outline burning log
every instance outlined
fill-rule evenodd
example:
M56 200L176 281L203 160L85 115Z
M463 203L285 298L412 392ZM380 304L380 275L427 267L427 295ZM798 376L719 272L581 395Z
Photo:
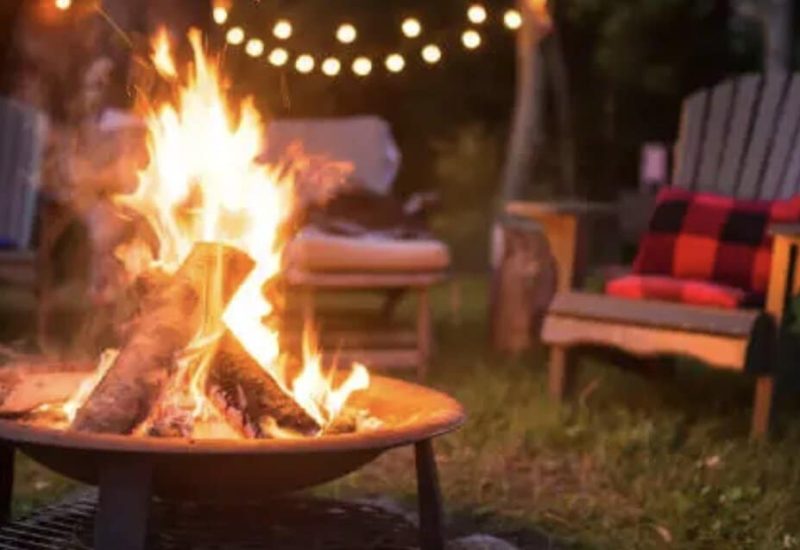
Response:
M0 417L20 417L43 405L66 401L79 387L83 380L92 374L93 365L85 363L66 363L58 361L20 360L0 367Z
M273 429L285 430L304 435L313 435L321 431L321 426L290 396L285 392L271 375L259 366L242 346L233 334L227 332L223 337L209 371L206 383L206 392L211 400L219 410L223 412L229 423L237 428L244 435L251 438L268 438Z
M210 308L203 307L213 300L212 274L221 273L221 307L229 300L252 268L252 262L246 254L233 248L207 243L197 244L176 274L163 282L154 283L143 298L141 313L130 329L128 337L113 365L79 410L71 427L81 432L128 434L147 417L174 369L176 355L187 347L204 323L218 321L206 318ZM209 312L216 315L222 310Z

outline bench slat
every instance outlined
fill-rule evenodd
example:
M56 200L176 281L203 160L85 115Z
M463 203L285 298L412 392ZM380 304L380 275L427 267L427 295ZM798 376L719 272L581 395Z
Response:
M745 337L750 335L756 322L765 314L758 310L731 310L649 300L636 300L583 292L569 292L556 295L550 307L549 314L555 315L598 320L645 327L672 328L683 331L737 337Z

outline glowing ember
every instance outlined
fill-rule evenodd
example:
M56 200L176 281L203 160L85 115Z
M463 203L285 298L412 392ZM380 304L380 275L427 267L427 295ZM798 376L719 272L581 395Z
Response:
M156 417L180 424L193 437L232 437L235 431L224 427L223 415L206 396L206 381L211 363L223 334L229 331L247 353L324 432L343 411L351 393L368 388L370 376L363 365L354 365L350 374L334 387L333 369L324 369L310 327L306 328L301 369L289 369L274 321L280 296L273 289L275 279L280 275L287 223L294 209L295 189L289 171L259 164L255 159L265 150L265 127L251 100L232 107L226 99L216 61L204 54L199 31L188 34L194 57L185 77L177 68L165 30L154 39L152 60L159 74L174 87L171 100L141 108L148 132L149 165L139 174L139 186L133 194L114 197L115 204L137 212L149 222L158 244L152 248L142 239L130 241L114 250L132 278L153 271L174 276L198 243L212 243L236 249L252 259L254 266L227 304L222 290L227 273L209 273L202 294L203 313L201 326L189 345L175 359L175 369L148 418L135 433L150 433ZM98 370L62 408L70 421L115 360L115 352L105 353ZM297 435L273 422L267 430L272 437L288 437Z

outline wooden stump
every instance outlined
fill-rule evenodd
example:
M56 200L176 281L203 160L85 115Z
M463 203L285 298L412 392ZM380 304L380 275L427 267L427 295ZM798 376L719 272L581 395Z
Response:
M498 224L494 227L492 258L493 271L490 309L492 346L498 351L516 354L531 348L538 339L539 326L549 303L555 291L555 268L545 237L537 224L523 220L509 219Z

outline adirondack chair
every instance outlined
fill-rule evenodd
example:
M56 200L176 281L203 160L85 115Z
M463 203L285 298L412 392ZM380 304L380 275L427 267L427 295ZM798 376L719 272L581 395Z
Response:
M36 255L31 248L35 221L36 201L43 142L41 135L42 130L41 115L37 110L17 102L0 98L0 279L17 283L34 283L33 271Z
M774 237L769 286L764 309L726 309L650 300L636 300L572 290L582 282L583 224L596 205L515 203L508 206L509 212L539 220L548 236L555 256L559 263L558 291L546 315L540 337L551 348L549 363L549 392L555 399L563 399L573 367L571 348L580 345L610 346L637 356L679 355L697 358L711 367L737 371L755 376L755 397L751 434L761 438L768 432L774 385L773 368L776 334L784 319L787 296L798 289L797 281L790 280L800 232L796 227L774 227L772 231ZM800 74L746 74L692 94L684 101L671 185L691 190L711 192L746 199L776 199L800 196Z
M432 324L429 297L429 288L448 279L449 251L446 245L434 239L397 240L371 235L360 238L304 231L289 245L287 281L302 297L302 314L305 325L320 314L316 298L320 293L376 292L387 297L384 307L375 315L368 315L365 325L353 328L337 326L343 319L322 321L321 345L341 362L359 361L376 368L416 368L418 377L424 379L432 349ZM286 119L272 122L268 128L266 161L277 161L291 143L300 142L307 154L324 156L332 160L352 162L354 179L373 193L386 195L390 192L400 165L400 154L387 121L373 116L323 119ZM393 325L389 314L397 297L410 292L417 296L416 326L411 330ZM356 317L356 312L347 312L346 317Z
M30 289L37 295L37 341L42 349L49 348L47 323L53 306L54 273L51 258L52 252L63 233L75 219L71 208L55 200L42 200L39 191L47 124L45 115L35 108L10 99L0 98L0 282ZM37 225L37 218L43 222Z

